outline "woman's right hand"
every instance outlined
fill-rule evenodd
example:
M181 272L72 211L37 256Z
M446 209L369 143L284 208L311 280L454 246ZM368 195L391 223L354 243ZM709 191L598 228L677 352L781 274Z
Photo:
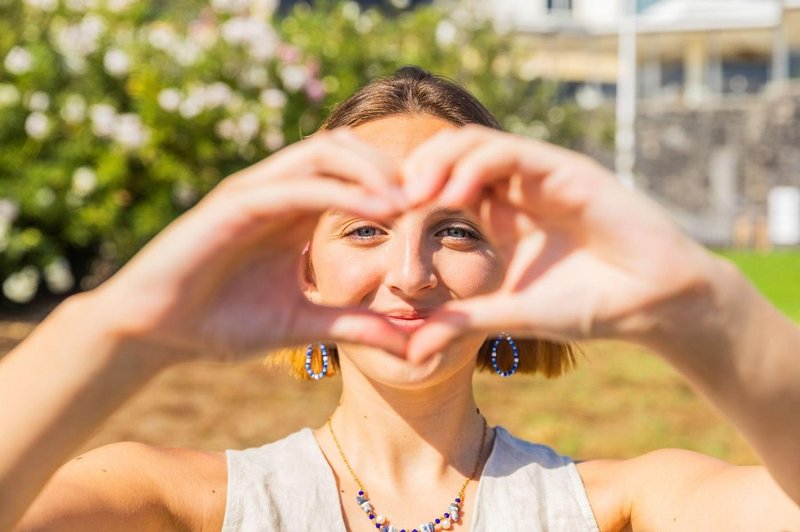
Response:
M105 318L110 319L124 338L175 361L191 359L234 360L273 348L317 341L345 341L372 345L402 355L407 338L382 317L363 310L323 307L310 303L302 294L299 283L301 256L321 213L332 207L375 219L393 215L403 208L396 184L397 169L390 160L346 130L318 133L224 180L200 202L154 238L114 276L91 293Z

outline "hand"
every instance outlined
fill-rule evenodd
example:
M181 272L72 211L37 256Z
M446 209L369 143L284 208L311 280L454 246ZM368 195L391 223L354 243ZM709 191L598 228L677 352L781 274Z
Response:
M385 218L402 209L396 184L397 169L378 152L346 130L318 133L223 181L200 202L147 244L127 265L92 294L123 334L149 350L154 348L170 358L233 360L281 346L299 345L314 341L345 341L373 345L398 354L404 352L406 338L382 317L363 310L323 307L309 303L298 286L300 258L321 212L333 207L371 218Z
M448 207L469 207L476 210L490 236L507 260L506 276L500 289L488 295L447 303L411 339L407 356L412 361L422 361L462 334L478 331L489 334L501 331L561 341L602 337L641 341L658 333L659 315L679 298L704 289L711 257L703 248L684 236L663 211L641 195L626 189L606 170L588 158L551 145L478 126L440 133L415 150L403 164L407 194L414 204L435 200Z

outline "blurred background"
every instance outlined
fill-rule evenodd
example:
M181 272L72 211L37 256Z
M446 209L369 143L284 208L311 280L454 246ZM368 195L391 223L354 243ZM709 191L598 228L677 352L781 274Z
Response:
M332 106L366 82L411 63L462 82L497 116L506 129L587 152L613 170L625 184L645 192L669 210L686 232L736 263L775 304L796 321L800 315L800 0L487 0L481 1L353 0L0 0L0 357L20 341L64 296L100 285L151 238L228 175L313 132ZM758 462L745 443L661 361L635 347L609 342L585 344L580 368L562 379L476 377L477 397L489 421L578 457L625 457L668 446L694 449L738 463ZM85 447L126 439L164 445L219 449L262 444L304 426L321 424L337 401L339 382L299 383L254 361L229 367L191 363L165 372L113 417Z

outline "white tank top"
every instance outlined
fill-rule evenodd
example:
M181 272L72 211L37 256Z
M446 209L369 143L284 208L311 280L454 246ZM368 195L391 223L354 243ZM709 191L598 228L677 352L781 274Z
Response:
M325 531L346 532L335 478L310 429L305 428L281 440L256 448L226 451L228 473L226 506L222 532L282 531L287 532ZM501 427L497 427L495 441L479 481L471 522L471 531L551 531L555 532L588 531L599 532L582 481L572 460L555 452L551 448L517 439Z

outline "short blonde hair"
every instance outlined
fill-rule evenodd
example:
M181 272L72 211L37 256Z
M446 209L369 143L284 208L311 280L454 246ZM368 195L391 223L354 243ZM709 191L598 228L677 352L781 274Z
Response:
M518 373L539 374L549 378L555 378L575 367L577 346L534 339L515 340L519 353ZM290 375L300 380L311 380L305 368L307 347L296 347L276 350L268 354L264 361L265 365L272 367L282 367L287 369ZM494 339L487 339L478 351L476 367L478 371L495 372L491 360L491 350ZM512 365L512 349L503 340L498 347L497 363L502 370L509 370ZM325 344L329 357L328 376L335 375L339 367L338 351L335 344ZM312 371L319 373L323 367L318 343L313 345L313 350L311 363Z

